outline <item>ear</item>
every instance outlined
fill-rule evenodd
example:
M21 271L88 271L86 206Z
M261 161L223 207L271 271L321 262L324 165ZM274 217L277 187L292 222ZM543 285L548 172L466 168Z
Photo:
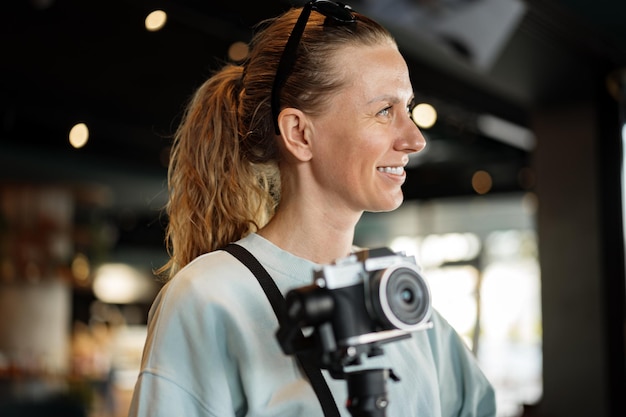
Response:
M312 157L312 152L309 141L311 132L309 128L309 118L301 111L294 108L285 108L280 113L278 117L278 123L281 134L280 139L287 152L300 161L309 161Z

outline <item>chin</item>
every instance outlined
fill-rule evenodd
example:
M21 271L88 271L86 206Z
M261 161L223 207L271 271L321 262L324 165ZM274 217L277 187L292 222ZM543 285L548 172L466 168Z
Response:
M373 212L389 212L394 210L400 207L403 202L403 195L401 194L399 198L395 198L384 202L377 207L366 211Z

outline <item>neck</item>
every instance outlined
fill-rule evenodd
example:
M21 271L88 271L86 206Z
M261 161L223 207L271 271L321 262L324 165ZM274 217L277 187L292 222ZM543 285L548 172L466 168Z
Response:
M321 264L330 263L338 258L347 256L351 251L354 235L354 228L361 215L353 213L342 218L332 211L328 212L323 207L313 211L310 206L299 211L297 205L281 204L271 221L259 231L259 234L282 249L291 253L296 256Z

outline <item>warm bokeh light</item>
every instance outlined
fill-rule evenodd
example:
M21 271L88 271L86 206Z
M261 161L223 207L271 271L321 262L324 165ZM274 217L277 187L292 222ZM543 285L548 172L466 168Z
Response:
M472 177L472 186L475 192L482 195L487 193L491 190L493 183L491 175L487 171L479 170L474 173Z
M88 258L83 254L79 253L75 255L75 256L71 264L71 270L73 275L77 282L83 285L87 283L90 273L90 264Z
M433 106L429 104L425 103L421 103L413 108L412 113L412 117L415 123L421 128L427 129L433 126L437 119L437 112Z
M538 207L538 203L539 205L537 194L532 192L528 192L523 195L522 201L522 206L525 212L530 216L534 216L536 214Z
M228 53L229 59L236 62L242 61L248 56L249 50L248 44L244 42L239 41L233 43L229 48Z
M77 123L79 124L74 125L70 131L69 136L69 141L71 145L75 148L82 148L87 142L89 138L89 130L86 124L82 123Z
M152 281L138 270L130 265L119 263L111 263L102 265L96 270L93 285L94 295L102 302L114 304L125 304L148 300L152 298L154 290L154 286Z
M152 32L157 31L163 28L167 20L167 14L162 10L155 10L148 15L145 20L145 26L147 30Z

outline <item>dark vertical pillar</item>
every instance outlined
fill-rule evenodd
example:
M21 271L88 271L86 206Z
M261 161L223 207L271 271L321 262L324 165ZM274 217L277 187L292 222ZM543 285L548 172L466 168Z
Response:
M607 345L610 416L615 417L626 417L626 293L624 213L624 154L622 132L622 126L626 121L626 87L623 83L625 73L622 71L621 95L612 98L605 94L600 94L597 100L599 126L598 157L601 164L600 174L601 210L601 225L603 233L602 260L604 271L604 279L605 301L603 305L607 319L605 325L608 347Z
M544 378L544 396L539 407L539 415L549 417L623 416L624 360L624 251L622 227L620 174L621 154L616 104L610 105L608 94L601 92L597 100L578 103L563 103L543 108L532 115L533 125L538 141L534 164L538 179L537 191L539 200L538 223L542 287Z

